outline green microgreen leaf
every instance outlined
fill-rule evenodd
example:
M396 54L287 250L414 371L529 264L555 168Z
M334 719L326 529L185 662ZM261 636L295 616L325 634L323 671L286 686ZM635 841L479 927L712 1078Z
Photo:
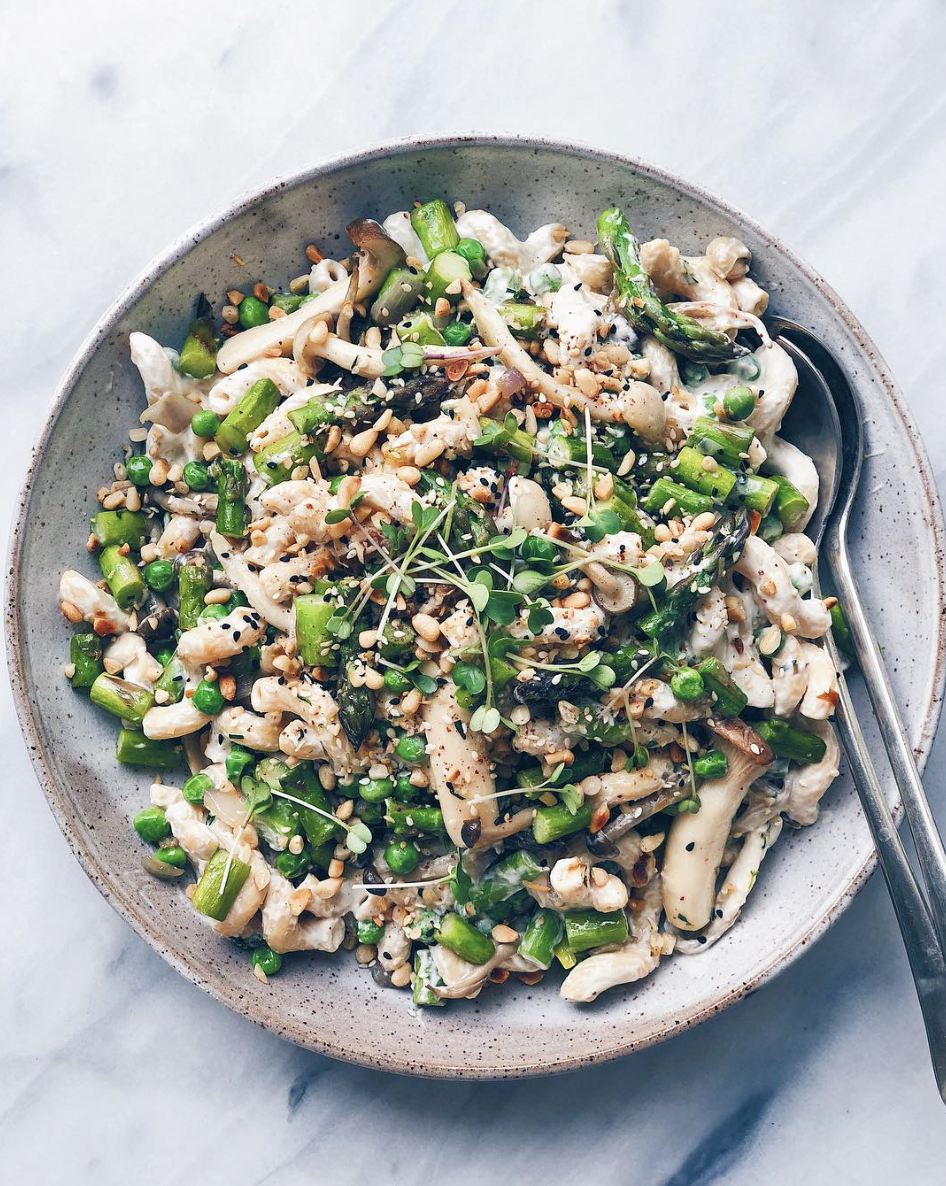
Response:
M527 623L529 631L534 635L539 634L545 625L549 625L555 620L549 602L543 598L539 598L529 605L527 613Z
M525 601L521 594L509 591L493 591L489 595L485 610L486 616L497 625L509 625L515 620L518 607Z
M639 584L646 588L653 588L660 585L666 577L666 573L660 560L654 560L649 564L639 569L635 570L634 575Z
M408 677L416 688L425 696L431 695L437 691L438 685L436 679L425 674L419 671L408 671Z
M472 878L466 872L463 866L462 855L458 849L456 864L450 876L449 884L456 902L460 905L464 905L469 902L472 894L473 886Z
M248 776L242 779L240 786L245 798L245 807L249 816L265 809L272 805L273 798L271 788L265 783Z
M356 855L365 852L372 839L372 833L363 821L358 820L348 828L345 844L348 849Z
M540 591L548 584L549 575L530 568L521 570L514 575L512 582L514 588L519 592L529 596Z
M325 515L324 522L328 525L334 525L343 522L352 516L352 508L348 507L330 511Z
M484 584L474 581L470 585L467 591L470 601L479 614L485 610L490 599L490 589Z
M561 803L566 807L570 815L574 816L583 802L583 794L575 784L567 784L560 788L556 788L556 793L559 795Z
M451 674L456 686L467 690L473 695L478 695L486 688L486 678L483 669L471 663L462 661L456 664Z

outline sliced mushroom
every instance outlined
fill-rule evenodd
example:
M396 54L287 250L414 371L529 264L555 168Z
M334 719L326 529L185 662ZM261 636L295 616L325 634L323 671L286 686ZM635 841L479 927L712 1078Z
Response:
M217 354L217 368L224 374L230 374L242 366L271 353L286 354L290 349L296 332L304 322L323 313L328 313L334 316L340 312L346 298L349 281L347 275L333 284L315 299L304 303L293 313L237 334L227 340Z
M582 566L582 570L595 586L594 597L599 606L606 612L613 615L628 612L635 607L638 599L638 584L632 576L609 568L599 561L591 561Z
M771 760L771 752L751 729L742 722L725 722L724 726L735 741L721 740L721 747L728 760L728 771L722 778L703 782L699 788L700 810L696 813L678 814L674 820L667 840L662 877L664 908L669 922L678 930L699 931L710 922L715 902L717 875L722 862L733 819L749 788Z
M425 702L422 712L429 759L431 784L437 796L449 837L456 847L465 847L462 831L464 822L476 818L484 831L495 823L497 812L496 799L482 798L495 792L495 782L490 770L490 759L487 739L483 735L468 728L470 714L457 705L455 686L448 681Z
M401 266L406 262L406 252L374 219L362 218L349 223L346 229L352 241L362 253L358 268L359 280L356 299L360 301L374 295L381 286L384 279L393 268Z

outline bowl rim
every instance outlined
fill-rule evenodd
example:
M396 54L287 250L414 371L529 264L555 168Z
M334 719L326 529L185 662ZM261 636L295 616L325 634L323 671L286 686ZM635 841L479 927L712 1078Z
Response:
M781 254L812 284L855 341L884 387L913 452L937 555L945 554L946 524L924 444L887 365L870 336L830 285L789 247L737 207L674 172L636 157L574 141L560 141L546 137L472 133L401 137L373 143L285 174L247 191L176 238L146 265L99 317L77 351L61 379L29 461L11 525L8 545L4 616L7 662L17 715L34 771L55 819L71 851L97 889L129 926L181 975L223 1005L274 1034L323 1055L375 1069L434 1078L502 1079L554 1074L616 1059L693 1028L751 993L796 960L845 911L878 864L874 849L844 888L789 949L776 953L760 971L681 1023L652 1034L617 1039L605 1049L548 1060L524 1061L501 1071L461 1063L425 1069L403 1059L395 1050L378 1055L341 1048L330 1036L317 1037L308 1029L285 1024L240 1000L239 985L203 975L184 953L176 952L133 895L110 878L74 825L69 800L60 788L47 761L41 729L32 711L18 610L20 560L28 524L35 475L64 406L96 350L140 297L190 250L228 222L277 193L308 184L333 171L414 152L485 147L560 154L616 164L714 207ZM916 746L918 766L924 768L937 727L946 679L946 639L938 636L931 693ZM939 611L946 614L946 575L939 566L936 592ZM903 817L899 795L892 806L897 825Z

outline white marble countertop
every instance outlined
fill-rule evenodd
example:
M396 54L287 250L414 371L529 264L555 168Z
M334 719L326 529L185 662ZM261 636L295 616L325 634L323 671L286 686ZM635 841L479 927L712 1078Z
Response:
M379 138L446 131L515 131L578 139L643 157L694 178L753 214L822 272L863 320L900 381L942 480L946 473L942 385L946 354L937 290L946 247L942 192L946 180L945 15L937 0L754 3L748 0L652 5L606 0L416 4L355 0L343 5L152 5L39 0L3 5L6 51L0 78L0 233L3 267L0 505L5 519L59 375L106 303L169 239L267 177ZM627 1060L564 1078L502 1085L427 1084L352 1068L297 1050L230 1014L174 974L103 902L68 852L33 778L5 687L0 707L6 768L0 805L7 885L0 936L0 1143L4 1180L26 1184L194 1181L211 1184L361 1180L483 1182L499 1172L531 1181L591 1171L588 1182L680 1186L798 1182L934 1184L945 1180L946 1118L934 1088L909 973L882 882L876 876L834 929L774 983L699 1030ZM926 781L935 804L944 809L942 735Z

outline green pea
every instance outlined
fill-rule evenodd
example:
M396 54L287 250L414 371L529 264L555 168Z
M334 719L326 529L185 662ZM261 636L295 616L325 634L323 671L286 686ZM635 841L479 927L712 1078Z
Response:
M386 806L385 801L375 802L369 802L362 800L358 806L358 818L368 825L380 823L384 818L386 811Z
M366 778L359 781L358 786L358 793L361 798L369 802L380 802L391 796L394 788L393 781L389 778Z
M274 862L276 869L285 877L291 880L307 875L311 862L305 851L298 854L294 854L286 850L276 856Z
M729 419L739 421L747 419L755 409L756 403L756 397L752 390L745 386L736 386L727 391L723 400L723 406Z
M161 645L155 652L155 659L162 667L166 667L175 654L175 647L168 645Z
M461 238L453 250L471 265L486 265L487 255L484 246L479 240L472 238Z
M193 706L199 711L209 716L216 716L223 708L225 701L216 681L201 680L194 692L192 700Z
M164 809L158 806L152 806L141 811L133 820L133 826L141 838L151 843L157 844L161 840L170 835L171 829L166 820Z
M252 967L257 967L268 976L277 974L282 965L282 956L265 944L253 949L251 956Z
M472 337L473 333L471 325L465 322L457 321L449 324L443 328L442 333L445 344L457 347L466 345Z
M210 409L201 409L193 415L191 422L191 427L196 436L206 439L210 439L214 437L220 426L220 417Z
M401 802L411 802L421 797L424 791L424 788L416 786L412 783L409 776L405 775L401 775L396 779L394 791L394 797Z
M192 491L205 491L210 485L211 480L208 468L203 462L191 461L186 464L183 469L183 477L185 482Z
M214 782L207 774L199 773L188 778L184 783L182 789L182 794L185 800L192 805L199 806L203 805L205 793L213 788Z
M558 561L560 555L558 547L550 541L534 536L528 536L523 542L520 549L520 554L525 561L545 561L553 563Z
M239 746L233 746L225 760L225 768L228 780L235 785L238 785L247 767L256 761L254 754Z
M704 689L703 679L699 672L692 668L683 668L674 672L670 682L671 690L677 699L683 701L696 701L703 695Z
M728 771L728 759L725 753L719 750L709 750L699 756L693 763L694 774L702 779L713 780L724 777Z
M155 851L154 856L163 863L178 869L182 869L186 867L187 863L187 854L180 846L172 846L165 848L159 848Z
M460 708L466 710L473 710L475 698L472 693L466 688L457 688L455 694L457 703Z
M144 455L133 455L126 460L125 467L127 478L139 487L146 487L149 483L150 473L154 463L152 459Z
M398 741L395 747L395 753L403 761L412 765L422 763L426 757L426 742L424 737L420 735L404 735Z
M387 690L397 694L401 694L409 690L411 683L409 679L400 672L388 667L384 674L384 683Z
M198 623L215 620L219 620L227 616L229 612L226 604L214 604L203 607L198 616Z
M239 304L239 318L241 326L245 329L249 329L269 323L269 308L267 304L254 296L246 296Z
M393 872L399 875L411 873L420 861L420 851L414 843L408 840L397 840L389 844L386 848L384 854L385 861Z
M145 581L152 590L160 592L167 590L173 584L175 577L174 568L172 562L167 560L154 560L147 564L143 571Z
M382 937L384 933L384 927L379 925L370 919L358 921L356 925L356 935L359 943L364 944L376 944Z

